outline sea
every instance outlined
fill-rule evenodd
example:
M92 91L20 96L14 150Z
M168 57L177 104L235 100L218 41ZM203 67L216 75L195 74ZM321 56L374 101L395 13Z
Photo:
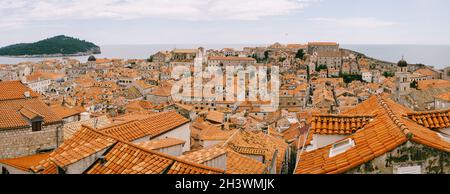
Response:
M359 52L371 57L385 61L392 62L396 62L403 58L412 64L419 63L434 67L438 69L442 69L446 67L450 67L450 45L361 45L363 44L357 45L345 44L340 47ZM203 45L197 44L168 44L158 45L101 45L102 54L96 55L96 58L110 58L133 59L146 59L151 55L159 51L165 50L192 48L204 47L206 49L213 49L232 48L240 50L245 47L268 46L264 44L207 44ZM0 57L0 64L16 64L22 62L32 61L35 62L44 60L44 58L24 58ZM79 60L83 62L87 61L88 56L84 56L80 57L71 57Z

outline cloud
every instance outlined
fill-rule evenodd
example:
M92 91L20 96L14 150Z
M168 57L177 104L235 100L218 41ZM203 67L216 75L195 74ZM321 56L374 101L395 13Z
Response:
M101 19L124 20L147 18L199 21L234 20L258 20L268 16L277 16L290 14L301 10L313 3L320 0L217 0L62 0L1 0L0 3L0 27L11 26L11 22L5 21L22 21L17 23L19 26L25 23L70 20L82 20Z
M313 18L309 20L318 22L322 23L333 24L340 26L346 27L365 28L376 28L392 26L397 24L396 22L386 21L381 20L373 17L356 17L352 18Z

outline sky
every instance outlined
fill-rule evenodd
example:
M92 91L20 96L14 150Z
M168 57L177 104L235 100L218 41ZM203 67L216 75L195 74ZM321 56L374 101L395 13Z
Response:
M334 41L344 44L409 44L450 45L450 0L281 0L0 0L0 47L16 43L27 43L62 34L90 41L100 45L117 44L265 44L277 42L286 43L305 43L309 41Z

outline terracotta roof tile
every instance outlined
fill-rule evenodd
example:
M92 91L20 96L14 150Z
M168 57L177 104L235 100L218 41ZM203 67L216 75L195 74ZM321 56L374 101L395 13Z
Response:
M189 122L189 120L177 113L172 111L152 114L147 117L143 119L130 121L116 125L101 129L99 129L100 131L125 141L130 141L138 139L147 136L155 137L178 127Z
M302 152L295 173L299 174L338 173L343 173L375 158L385 153L394 149L409 140L444 151L450 152L450 143L439 136L438 132L432 131L403 116L412 111L411 110L387 98L385 94L381 96L373 96L354 109L348 112L372 113L376 115L373 121L367 124L364 128L349 136L355 143L355 146L343 153L330 158L329 155L332 145L308 152ZM368 107L362 110L361 107Z
M446 80L442 80L439 79L435 80L427 80L419 81L418 84L418 89L422 90L424 89L435 88L450 87L450 81Z
M142 148L131 143L126 142L109 135L88 127L84 127L83 129L75 133L73 137L65 142L46 159L40 162L39 165L32 168L34 172L41 173L48 173L52 174L57 173L57 167L64 167L69 164L73 163L100 151L101 150L106 150L102 158L98 159L92 166L83 173L90 174L148 174L171 173L211 174L216 173L223 173L223 171L205 166L182 160L175 157Z
M125 143L119 142L104 156L104 164L102 161L98 161L94 164L92 168L87 171L86 174L160 174L174 162L169 159L146 151L129 145Z
M227 153L226 149L216 146L215 147L207 148L188 153L179 157L179 158L183 159L187 161L195 162L196 163L203 164L203 163L211 160L221 156Z
M87 174L165 174L163 173L172 174L214 174L223 173L223 171L205 166L189 162L167 155L136 146L132 144L120 141L115 146L104 155L104 159L97 160L92 167L85 172Z
M423 126L434 130L438 129L442 129L450 127L450 109L446 110L434 111L420 112L408 113L408 118Z
M236 57L230 56L226 57L222 56L212 56L208 58L210 59L208 60L213 60L230 61L252 61L256 62L256 59L248 57Z
M149 141L138 143L136 143L136 145L149 150L156 150L158 149L170 147L186 143L184 140L182 140L174 138L164 138L166 139L162 139Z
M77 107L71 108L59 105L55 105L50 107L54 113L58 115L61 118L65 118L77 115L83 113L81 112L85 112L86 111L82 109L84 108Z
M72 164L100 151L114 144L117 140L104 135L88 127L84 126L83 125L82 129L75 133L71 138L67 140L59 147L50 154L48 159L41 161L40 164L34 167L35 171L39 171L46 170L46 168L51 167L48 163L52 163L60 167L65 167L70 164Z
M37 118L38 116L43 118L43 124L46 125L57 123L63 121L43 102L37 98L32 98L30 99L26 99L6 100L0 101L0 129L6 129L26 127L31 126L29 123L29 119Z
M249 131L240 130L235 134L225 143L228 147L236 152L241 154L258 155L264 155L265 164L270 164L274 155L276 151L278 151L276 163L277 171L280 172L285 161L284 154L289 146L284 139L268 135L260 131L251 132Z
M39 154L28 156L17 158L8 159L0 160L0 163L5 164L24 171L31 171L31 168L37 165L43 160L48 158L50 153L42 153L44 154Z
M263 174L266 170L266 166L262 163L254 159L245 156L234 151L230 149L228 149L227 154L227 163L226 172L230 174Z
M311 174L334 173L342 173L356 167L381 155L393 149L407 141L405 134L399 127L399 125L393 122L393 115L388 114L389 106L385 107L381 104L386 104L381 98L379 99L378 100L375 96L358 106L367 106L371 107L371 113L376 112L376 117L365 126L363 130L356 131L354 134L348 137L355 142L355 146L343 153L330 158L329 155L332 145L308 152L303 152L298 163L297 168L295 173L300 174Z
M224 114L220 112L216 111L209 111L207 114L206 120L211 121L217 123L223 123L225 118Z
M19 81L0 81L0 91L2 91L0 94L0 101L9 100L25 99L24 93L26 92L30 92L30 95L32 98L39 97L39 94L38 94L27 87Z
M373 116L348 116L342 115L344 116L328 115L314 115L311 122L311 129L312 133L319 134L327 134L331 135L335 134L344 135L352 134L358 130L362 128L369 123Z

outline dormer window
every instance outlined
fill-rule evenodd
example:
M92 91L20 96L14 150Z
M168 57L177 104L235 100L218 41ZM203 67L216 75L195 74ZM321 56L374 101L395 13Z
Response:
M343 141L333 144L331 149L330 150L329 156L330 158L346 152L347 151L351 148L355 146L355 144L353 140L349 138Z

